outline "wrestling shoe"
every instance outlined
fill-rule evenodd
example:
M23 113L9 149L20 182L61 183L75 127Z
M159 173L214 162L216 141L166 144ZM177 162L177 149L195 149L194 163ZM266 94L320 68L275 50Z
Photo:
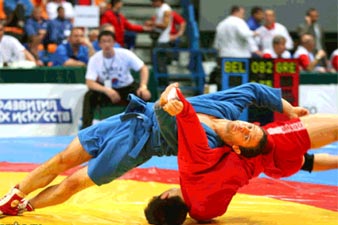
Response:
M26 195L22 192L16 187L15 187L11 189L11 191L2 198L0 200L0 217L2 217L8 215L14 216L18 215L19 210L18 207L18 206L20 202L25 196Z
M29 212L34 211L34 208L33 207L28 200L24 199L22 199L19 204L18 207L18 215L20 215L24 213L25 212Z

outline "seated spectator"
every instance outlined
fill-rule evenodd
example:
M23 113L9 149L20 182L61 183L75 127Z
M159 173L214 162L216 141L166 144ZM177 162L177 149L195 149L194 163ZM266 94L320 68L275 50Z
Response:
M59 45L60 44L66 41L71 32L73 26L70 20L65 18L65 11L63 7L59 6L57 9L58 16L54 19L49 22L47 28L47 36L46 41L48 44L51 43L55 43Z
M318 51L314 57L313 51L315 47L315 42L313 36L308 34L303 34L305 35L302 35L300 40L300 44L294 54L294 59L298 59L299 65L301 70L306 71L313 72L311 71L324 72L327 70L323 67L317 65L323 57L324 58L326 55L325 51L321 50Z
M24 34L24 27L26 18L25 15L25 6L22 4L17 4L14 10L14 11L11 12L11 14L7 14L7 19L4 25L6 27L4 28L5 34L6 34L14 37L20 41L21 42L23 42Z
M248 27L249 25L250 30L254 31L261 26L264 19L264 13L262 8L258 6L254 6L251 10L251 15L247 21Z
M114 44L114 34L110 31L102 31L99 35L98 41L103 51L96 52L89 60L86 75L86 84L89 89L84 98L83 113L82 117L83 121L83 128L89 127L92 123L94 111L97 106L112 105L127 101L128 94L132 92L144 100L148 100L151 98L151 94L147 87L149 76L148 68L141 59L128 49L120 48L113 48ZM136 82L131 74L131 70L138 71L140 75L140 83Z
M31 0L32 4L33 4L34 8L40 8L41 10L41 17L46 20L50 19L49 18L48 16L46 7L47 1L43 0Z
M332 72L338 72L338 49L334 50L336 51L333 51L330 57L330 68Z
M33 8L33 4L32 4L31 0L4 0L4 10L7 16L10 16L15 10L18 6L18 5L22 5L24 10L23 14L22 15L26 18L28 18L32 13Z
M72 21L73 21L74 17L74 9L72 4L71 3L64 0L52 0L47 3L46 8L48 16L49 19L52 20L58 17L58 9L61 5L64 9L65 14L64 18L69 20Z
M291 54L290 52L286 50L286 39L284 36L280 35L276 35L273 39L272 41L273 49L265 49L263 52L263 58L274 58L274 59L278 58L282 58L287 59L291 58Z
M25 32L27 37L42 35L42 39L44 39L46 35L48 23L48 21L43 18L42 17L42 11L40 7L37 7L33 9L33 11L31 17L27 19L24 28Z
M100 32L105 31L110 31L115 34L115 30L113 26L111 24L107 23L100 26ZM93 42L92 41L93 48L94 46L95 51L100 51L101 49L100 44L99 46L99 41L97 40ZM121 45L119 43L115 42L114 41L114 46L112 47L117 48L121 47Z
M98 38L99 33L99 29L95 28L93 29L91 29L88 33L88 37L90 42L93 42L97 40Z
M68 42L58 45L53 57L53 66L86 66L89 58L95 52L90 42L85 39L84 35L84 31L80 27L76 27L72 29Z
M256 40L259 47L262 52L266 49L272 49L272 41L273 37L277 35L281 35L285 37L286 39L286 47L289 51L293 49L293 41L286 27L280 23L276 22L275 12L270 9L266 9L264 15L265 21L264 25L259 27L256 31L258 35L256 36Z
M150 31L150 28L146 26L139 25L130 23L124 16L120 11L123 6L123 4L122 0L112 0L111 2L112 8L105 11L101 18L100 24L102 25L103 24L108 23L112 24L115 30L116 38L116 42L122 46L123 47L127 46L124 39L125 31L126 30L138 32Z
M45 63L41 60L45 58L44 57L45 52L44 49L42 42L42 35L32 35L28 37L28 39L27 44L24 45L28 52L29 51L31 53L35 60L36 65L39 66L45 66Z
M17 39L13 37L8 35L4 35L4 26L1 22L0 25L0 65L3 66L11 66L13 63L17 63L22 62L26 60L34 63L35 65L35 60L34 58Z

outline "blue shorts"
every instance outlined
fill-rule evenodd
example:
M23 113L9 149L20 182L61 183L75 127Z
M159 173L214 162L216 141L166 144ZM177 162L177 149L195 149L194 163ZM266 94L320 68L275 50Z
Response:
M100 185L111 182L114 179L120 176L151 158L152 154L147 151L148 142L152 142L149 139L153 122L144 114L140 114L143 118L137 116L133 116L122 121L121 118L128 114L123 113L108 118L94 125L82 130L78 133L78 137L83 147L93 158L88 161L88 174L95 184Z

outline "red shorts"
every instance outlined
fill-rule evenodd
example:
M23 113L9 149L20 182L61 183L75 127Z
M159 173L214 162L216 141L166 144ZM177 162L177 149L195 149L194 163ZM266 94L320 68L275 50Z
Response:
M303 159L303 155L310 149L311 145L310 139L307 131L300 120L297 118L287 121L279 122L275 122L263 127L269 135L269 142L272 142L272 146L271 150L267 155L263 156L264 166L265 167L264 172L269 176L276 178L284 177L289 176L299 171L302 165Z

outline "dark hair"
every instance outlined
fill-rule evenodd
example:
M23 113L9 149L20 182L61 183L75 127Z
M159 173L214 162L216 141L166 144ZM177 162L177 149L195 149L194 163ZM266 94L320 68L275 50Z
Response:
M62 6L58 6L57 8L57 12L61 11L59 10L64 10L64 7Z
M254 157L260 154L267 154L264 151L265 147L267 144L267 135L265 131L265 130L260 127L260 128L263 132L263 135L257 146L249 148L247 148L240 146L239 147L241 151L241 153L239 153L245 157L249 158Z
M106 30L104 30L100 32L98 38L99 43L103 35L104 36L111 36L115 41L115 34L113 32Z
M239 9L243 8L237 5L235 5L231 7L230 14L233 14L239 11L241 10Z
M306 15L309 16L311 12L316 11L318 11L314 8L310 8L306 11Z
M160 196L154 196L149 202L147 206L144 211L147 220L149 224L160 225L179 225L183 224L186 218L188 211L188 207L179 196L170 197L162 200Z
M257 13L258 12L262 11L263 13L263 9L262 8L258 6L254 6L251 10L251 15L253 15Z
M118 3L123 1L122 0L111 0L110 2L112 6L114 6Z

